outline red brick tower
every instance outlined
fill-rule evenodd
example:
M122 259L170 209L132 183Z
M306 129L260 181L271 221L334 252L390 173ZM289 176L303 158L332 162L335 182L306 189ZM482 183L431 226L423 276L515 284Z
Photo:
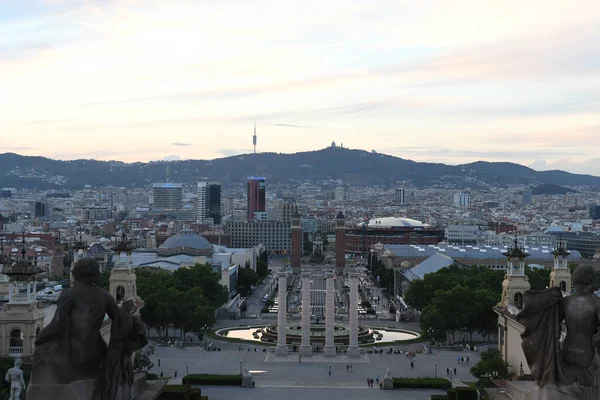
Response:
M346 245L345 228L345 217L341 211L340 211L336 217L336 224L335 228L336 236L336 240L335 247L336 245L335 260L335 271L337 274L341 274L344 272L345 262Z
M303 234L301 222L301 217L296 208L291 220L291 263L292 269L294 274L299 274L301 271L301 262Z

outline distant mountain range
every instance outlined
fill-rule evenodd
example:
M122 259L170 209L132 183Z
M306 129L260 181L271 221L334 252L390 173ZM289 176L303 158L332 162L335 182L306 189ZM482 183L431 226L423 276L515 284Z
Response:
M168 162L172 182L193 183L203 178L219 181L226 185L245 182L246 178L253 175L266 176L267 183L286 183L293 184L329 180L341 180L348 185L380 185L391 186L411 183L419 187L443 187L459 189L469 188L478 189L501 187L512 184L528 184L532 185L549 184L568 186L600 186L600 177L574 174L558 170L539 172L518 164L503 162L477 162L455 166L435 163L417 162L379 153L335 147L330 147L321 150L288 154L269 153L247 154L211 160L160 161L145 163L125 163L116 161L79 160L67 161L55 160L42 157L23 156L12 153L0 154L0 187L51 189L71 188L76 189L88 185L96 186L141 187L164 181Z

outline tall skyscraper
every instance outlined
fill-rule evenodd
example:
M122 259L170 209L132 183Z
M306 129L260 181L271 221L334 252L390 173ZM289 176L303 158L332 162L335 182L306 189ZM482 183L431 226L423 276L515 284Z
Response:
M458 193L454 195L454 203L456 206L463 207L469 207L471 202L470 198L470 194L466 193Z
M221 185L217 182L199 182L197 186L197 222L205 224L221 224Z
M167 209L171 210L176 209L182 209L183 189L181 183L155 183L153 186L153 209Z
M523 195L522 202L524 205L528 205L532 204L532 190L530 189L526 189L523 191Z
M265 212L266 201L265 182L265 177L247 177L247 218L249 221L255 219L255 212Z
M397 188L395 192L395 203L399 205L404 205L405 203L405 189L403 188Z

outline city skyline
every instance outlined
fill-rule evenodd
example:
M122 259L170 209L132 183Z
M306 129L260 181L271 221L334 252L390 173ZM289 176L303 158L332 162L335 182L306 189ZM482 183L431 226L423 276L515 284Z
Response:
M593 151L600 147L600 64L599 7L596 2L536 1L519 4L465 0L448 3L432 1L419 2L383 1L364 4L334 0L326 2L208 2L76 1L51 0L26 2L2 2L0 13L0 101L4 116L0 121L0 151L62 159L90 158L131 162L170 159L210 159L251 152L254 118L257 122L257 150L289 153L321 149L333 141L346 147L372 150L417 161L459 164L480 160L516 162L539 170L552 169L600 175L600 159Z

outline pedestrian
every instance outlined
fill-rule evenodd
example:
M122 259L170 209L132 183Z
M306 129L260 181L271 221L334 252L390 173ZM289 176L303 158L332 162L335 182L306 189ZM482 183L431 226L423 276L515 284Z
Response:
M410 364L411 365L411 369L415 368L414 367L414 364L412 360Z
M162 370L160 373L160 377L162 380L164 373Z
M457 373L457 369L455 367L454 369L454 375L458 374Z
M470 361L468 355L466 358L466 362L468 365Z
M451 374L450 373L450 369L448 368L445 370L447 371L447 375Z
M347 364L346 367L347 371L349 371L349 364Z
M177 378L177 370L175 370L174 373L174 378Z
M375 380L377 385L378 383L379 385L379 376L377 376Z
M160 368L161 365L161 361L159 357L158 359L158 365Z
M329 363L328 368L328 372L331 377L332 368L331 363Z
M352 371L352 363L350 363L350 371Z
M464 361L464 357L461 356L461 363L464 363L465 359Z
M368 387L370 387L370 379L368 378L366 379Z
M301 355L299 355L299 357L298 362L301 363Z

